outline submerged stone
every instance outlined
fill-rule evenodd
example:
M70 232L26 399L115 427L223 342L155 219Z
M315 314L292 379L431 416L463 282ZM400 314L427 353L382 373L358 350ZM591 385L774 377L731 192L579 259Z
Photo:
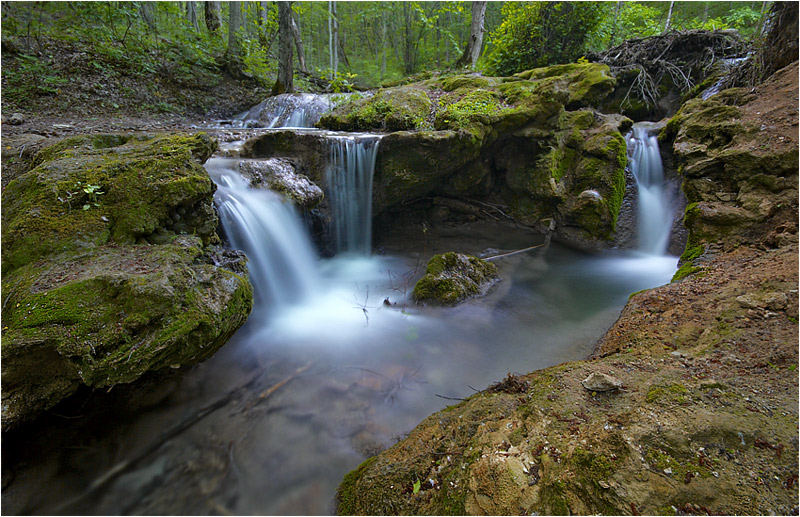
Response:
M454 305L470 297L484 293L498 279L496 266L490 262L468 255L452 252L434 256L428 263L425 274L416 284L413 291L413 299L419 303L428 303L440 305Z

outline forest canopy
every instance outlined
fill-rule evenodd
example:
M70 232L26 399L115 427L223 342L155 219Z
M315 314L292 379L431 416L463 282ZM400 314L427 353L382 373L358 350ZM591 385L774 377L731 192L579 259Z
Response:
M10 98L33 94L46 95L57 91L76 67L85 66L110 74L167 76L177 82L209 81L221 71L268 86L274 84L279 67L278 2L2 2L2 38L4 51L11 50L18 58L12 66L3 68L3 91ZM295 90L371 88L399 81L416 74L454 67L470 37L472 2L291 2ZM744 38L759 34L770 2L488 2L484 13L482 46L475 69L486 74L505 75L540 66L575 61L590 52L599 52L629 38L651 36L672 30L705 29L737 29ZM66 46L86 54L82 63L64 63L55 58L51 49Z

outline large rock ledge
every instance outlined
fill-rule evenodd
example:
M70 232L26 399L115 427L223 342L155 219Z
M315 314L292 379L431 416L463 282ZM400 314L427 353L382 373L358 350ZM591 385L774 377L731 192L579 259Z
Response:
M134 381L148 371L194 364L210 356L246 321L252 306L252 291L246 275L245 259L241 254L217 248L217 221L213 205L214 186L202 165L217 145L204 134L163 136L104 135L78 136L54 142L36 142L41 150L25 157L25 162L3 173L12 176L3 191L2 217L3 301L2 357L2 429L7 430L49 408L83 385L101 388ZM4 140L4 153L12 144Z
M798 450L798 201L797 66L795 62L753 91L731 90L705 101L689 101L667 127L662 139L673 146L688 201L685 220L690 239L673 283L633 295L615 325L603 336L592 359L564 364L522 376L514 376L424 420L408 437L346 475L336 497L340 514L612 514L620 515L731 514L798 514ZM582 383L593 373L606 374L621 384L621 389L589 391Z

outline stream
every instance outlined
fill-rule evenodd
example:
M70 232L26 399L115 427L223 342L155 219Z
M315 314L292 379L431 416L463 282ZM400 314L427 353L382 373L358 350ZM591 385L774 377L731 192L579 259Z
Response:
M25 464L15 470L12 488L4 473L4 510L10 513L53 514L215 514L316 515L332 513L336 488L345 474L367 458L394 444L427 416L503 379L508 373L523 373L588 356L596 340L615 322L630 293L668 283L678 260L655 249L586 255L557 244L495 260L501 279L484 297L472 299L452 308L421 307L410 301L411 290L432 254L455 250L476 255L493 255L542 243L542 236L509 224L481 222L432 228L402 225L374 237L371 246L360 241L334 257L320 260L291 223L282 224L280 217L297 218L277 197L263 192L250 201L229 159L213 158L206 166L219 188L216 200L229 237L224 204L247 205L254 214L232 211L227 220L259 220L261 210L283 236L289 259L267 258L267 264L286 263L265 286L287 280L283 291L297 296L280 296L255 280L257 304L247 324L214 357L184 373L141 389L132 397L119 396L119 406L82 416L83 405L70 414L49 417L70 427L62 434L56 425L30 442ZM252 226L251 239L257 246L261 233L274 230ZM297 286L289 278L294 263L302 263ZM192 423L165 439L165 433L186 421ZM86 391L86 408L97 397ZM259 266L251 255L251 277ZM235 245L248 251L244 239Z

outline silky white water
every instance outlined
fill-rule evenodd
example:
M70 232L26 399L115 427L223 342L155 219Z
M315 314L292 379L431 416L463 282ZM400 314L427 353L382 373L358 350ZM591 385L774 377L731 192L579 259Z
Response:
M372 218L372 201L373 179L380 137L375 135L359 135L355 136L331 136L329 145L330 159L325 172L327 184L326 193L331 210L335 249L337 253L350 253L365 256L371 254Z
M672 209L665 194L663 167L653 123L641 122L633 125L632 131L627 136L629 168L635 177L638 189L637 212L637 226L638 250L644 253L655 255L664 255L668 247L672 222Z

